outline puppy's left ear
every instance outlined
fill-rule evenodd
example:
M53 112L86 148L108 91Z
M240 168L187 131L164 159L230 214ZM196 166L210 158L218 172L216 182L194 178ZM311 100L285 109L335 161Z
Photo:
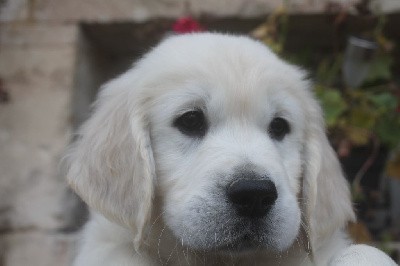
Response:
M325 131L321 108L311 96L312 101L307 104L308 112L307 116L310 124L307 126L306 141L304 149L305 157L303 188L302 194L304 200L303 204L304 220L308 227L308 231L311 243L313 249L318 248L317 243L326 238L331 236L336 230L344 228L348 222L355 220L355 215L352 207L350 194L348 184L344 176L335 152L331 146L326 136Z
M68 169L67 177L71 186L84 201L92 208L111 220L132 230L134 235L136 248L141 240L143 230L150 217L151 212L155 172L148 125L144 110L145 100L140 93L139 89L135 87L135 71L131 70L122 76L110 82L104 86L97 100L93 114L82 127L78 139L67 156L66 161Z

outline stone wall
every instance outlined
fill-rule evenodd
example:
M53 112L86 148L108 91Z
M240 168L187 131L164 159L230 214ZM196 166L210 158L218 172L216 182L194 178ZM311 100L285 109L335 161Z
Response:
M26 23L20 24L1 25L0 64L0 77L3 83L2 88L9 94L8 101L3 101L0 106L0 236L2 257L6 265L54 265L55 259L69 261L70 254L65 253L65 247L69 242L69 237L60 237L56 232L62 224L60 203L65 192L65 183L58 170L61 155L69 139L70 130L69 121L69 111L74 61L76 28L71 25L47 25Z
M165 0L161 1L147 0L123 0L117 1L101 0L1 0L0 5L0 73L0 110L0 265L15 266L29 265L33 266L70 265L74 252L77 234L64 232L71 212L66 203L66 184L58 168L64 149L71 139L72 127L71 117L74 81L80 22L96 22L133 21L138 22L160 17L174 18L189 14L196 16L204 15L248 17L264 15L274 10L281 4L282 0ZM329 0L289 0L290 12L313 13L322 11ZM379 3L387 13L400 9L400 0L383 0ZM336 2L350 2L350 0L339 0Z

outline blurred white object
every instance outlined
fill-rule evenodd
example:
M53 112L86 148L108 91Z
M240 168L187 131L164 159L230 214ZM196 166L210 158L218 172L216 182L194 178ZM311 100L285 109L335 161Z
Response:
M368 73L370 65L374 58L375 52L377 49L377 45L375 42L368 40L352 36L348 40L346 48L345 55L343 63L343 77L346 87L351 88L356 88L361 85L363 81L366 77Z
M368 266L396 266L397 264L388 256L384 253L378 249L373 247L361 244L353 245L346 249L345 249L335 257L335 259L329 263L329 266L355 266L359 265Z

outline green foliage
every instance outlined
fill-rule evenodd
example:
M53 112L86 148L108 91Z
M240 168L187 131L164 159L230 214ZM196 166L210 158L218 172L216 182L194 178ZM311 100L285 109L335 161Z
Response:
M319 99L325 115L325 120L328 127L333 126L337 124L341 116L348 108L346 103L339 91L321 86L316 85L316 94Z
M391 66L393 62L392 57L386 53L380 53L375 59L372 64L368 75L363 85L359 88L349 89L335 85L340 78L343 57L340 53L334 57L329 56L322 59L315 69L315 79L316 83L315 88L316 95L320 102L325 114L326 123L330 131L348 140L352 143L358 145L362 145L367 143L372 135L379 138L381 142L390 147L394 147L398 145L400 141L400 120L399 113L395 111L399 103L397 97L390 88L390 84L392 77Z
M383 114L383 113L390 112L394 112L397 106L397 101L395 97L391 94L387 92L383 92L374 95L368 94L365 96L367 97L369 101L371 101L377 110L379 112Z
M335 57L331 58L331 57L323 58L317 67L316 72L316 77L315 77L317 82L322 84L325 86L333 86L335 81L338 77L340 74L340 72L343 60L343 56L340 54Z
M372 92L367 90L363 91L358 90L356 91L343 92L336 88L327 87L318 84L315 89L317 98L319 99L325 115L325 120L328 127L333 132L338 132L342 135L344 135L353 143L359 145L366 144L372 134L377 135L382 142L392 147L397 145L400 140L400 120L399 116L396 112L397 104L396 98L391 94L387 92Z
M386 86L380 87L383 91L371 91L367 89L359 89L352 91L342 91L336 88L327 87L320 85L316 85L316 95L322 105L325 115L326 124L332 131L341 133L342 136L346 136L352 143L359 145L366 144L372 135L376 136L385 144L391 147L395 147L400 141L400 119L399 114L395 111L398 105L398 101L394 95L389 92L384 90Z
M315 71L315 79L316 83L315 88L316 95L320 102L324 112L326 124L330 130L330 132L334 132L354 144L359 145L366 144L371 136L377 136L381 142L391 147L395 147L400 141L400 120L399 115L396 111L398 104L398 100L391 90L389 84L392 77L391 69L392 61L391 57L386 54L380 54L372 64L369 74L361 88L349 89L334 85L340 78L340 72L343 58L340 54L334 57L328 57L321 60ZM369 86L368 84L378 84L380 85ZM297 61L300 57L296 57Z
M398 116L399 115L384 115L377 121L375 129L376 133L381 140L381 141L385 143L389 146L391 147L395 147L398 145L400 136L400 120Z
M391 58L389 54L381 54L375 58L372 63L370 67L369 74L366 79L365 82L366 83L382 80L390 80L392 76L391 71L391 67L393 63L393 61L392 56Z
M295 64L305 66L311 66L315 85L315 91L323 109L327 126L330 132L337 135L335 139L344 140L357 145L367 144L371 137L377 137L384 144L390 147L396 147L400 142L400 123L399 102L400 88L391 88L393 78L391 69L393 62L392 50L393 44L383 36L383 30L386 19L383 15L379 17L379 22L372 31L372 36L378 44L380 48L369 69L369 73L364 82L359 88L344 88L341 75L341 70L343 63L343 53L337 53L319 58L317 65L312 59L315 55L312 50L294 54L287 53L284 49L289 20L285 9L281 8L267 19L265 23L252 32L253 37L260 39L276 52L286 59Z

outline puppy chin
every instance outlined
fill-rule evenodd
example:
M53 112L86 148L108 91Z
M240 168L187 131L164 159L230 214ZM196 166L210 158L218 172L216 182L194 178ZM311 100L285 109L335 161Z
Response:
M245 253L257 251L270 252L276 253L277 252L283 252L290 248L293 244L297 236L293 237L282 233L280 238L272 234L260 239L257 237L253 237L250 235L245 235L238 240L237 242L232 244L230 248L231 251L235 251L239 253ZM282 235L286 235L283 238Z
M225 236L217 237L217 234L208 232L204 232L204 235L215 236L215 238L210 237L201 239L182 239L182 243L192 249L204 252L210 252L223 254L236 255L240 256L257 252L262 252L266 254L273 254L285 251L291 247L295 241L298 234L297 226L288 232L279 233L277 232L270 232L262 228L249 223L248 226L244 225L240 230L231 229L233 230L225 229L231 233Z
M218 248L216 249L222 253L225 253L241 255L251 254L252 253L261 251L264 253L268 252L271 253L280 252L286 250L286 248L280 249L282 248L278 247L272 243L261 243L250 236L245 235L242 238L227 245ZM288 247L290 246L289 244Z
M292 247L299 235L300 229L300 224L295 223L290 225L286 224L285 226L287 230L276 230L276 228L270 228L266 230L262 227L254 227L250 223L248 227L244 227L244 230L238 233L236 238L229 243L224 245L219 248L220 250L225 251L234 252L240 254L245 254L251 252L255 252L261 251L265 253L276 253L283 252L287 250Z

